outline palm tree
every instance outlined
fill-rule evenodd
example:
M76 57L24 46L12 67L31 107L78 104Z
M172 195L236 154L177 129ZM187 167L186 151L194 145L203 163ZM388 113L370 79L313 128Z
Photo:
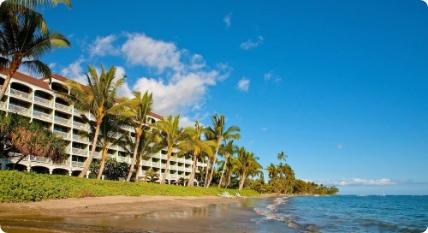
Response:
M242 147L238 149L237 155L238 155L235 160L235 161L237 168L237 172L239 176L240 181L239 186L239 190L242 190L243 186L248 175L254 174L258 172L258 170L262 168L262 166L257 162L258 158L257 156L256 158L253 152L247 152L245 148L243 147Z
M24 7L34 9L39 6L42 5L47 5L53 7L54 7L60 3L62 3L66 5L71 9L72 5L70 0L9 0L6 2L10 4L14 4L17 5L13 7Z
M43 20L40 14L31 10L19 14L7 7L7 3L0 6L0 67L6 68L6 77L0 92L0 98L1 100L9 85L11 79L17 70L22 66L26 67L29 71L38 75L42 75L51 78L51 73L49 67L39 60L42 56L53 51L58 48L70 47L70 42L60 33L51 31L47 31L43 33L39 30L40 25Z
M227 164L229 161L229 157L235 153L237 151L238 147L239 146L234 145L232 140L226 141L228 140L224 140L224 144L221 145L220 150L224 156L225 156L225 160L223 164L220 181L219 180L218 188L220 188L223 180Z
M70 89L69 99L73 102L76 108L80 110L89 111L95 119L95 135L99 135L101 125L105 116L110 115L118 115L123 107L123 105L115 105L117 101L115 101L118 88L122 85L126 77L126 75L116 80L116 68L113 66L106 71L103 65L101 63L101 74L99 75L94 67L90 65L88 67L89 72L86 74L88 85L87 87L83 86L79 83L71 80L67 81L67 84ZM97 143L98 137L94 137L92 144L91 152L82 171L79 175L80 179L86 174L93 159Z
M129 182L132 175L135 170L134 167L136 162L140 140L142 135L143 135L144 131L150 128L147 124L147 116L151 111L153 102L152 99L152 94L150 94L146 91L144 95L141 94L141 92L134 92L134 98L130 100L123 102L122 104L127 107L130 113L130 118L129 123L133 128L135 132L135 145L133 153L132 152L133 156L129 172L126 181Z
M150 182L157 182L155 181L159 180L159 174L156 173L153 169L154 168L151 168L147 170L144 177L145 177L145 181Z
M109 145L115 145L119 144L121 138L116 139L112 136L118 131L120 127L124 125L122 121L118 116L108 115L104 117L100 126L100 134L95 134L96 128L96 122L91 122L84 116L85 121L89 122L91 128L91 132L88 136L92 141L96 136L98 137L97 141L97 145L102 148L102 157L99 171L96 179L101 179L104 169Z
M278 160L282 161L280 160L284 160L284 163L288 157L282 150L279 154L278 152L277 159L278 157Z
M158 131L154 129L149 130L151 131L144 131L141 137L137 148L136 142L130 135L126 135L125 139L125 143L122 147L127 151L128 155L134 153L136 147L137 149L135 165L130 167L130 170L134 168L137 173L142 158L147 159L153 154L159 152L164 146L162 142L162 139ZM138 178L136 174L135 182L138 182Z
M167 148L167 160L165 170L160 183L163 184L165 181L167 174L168 174L169 164L171 157L173 151L177 146L183 140L185 136L182 129L179 126L179 115L175 116L174 118L170 115L167 119L163 119L159 121L157 121L154 125L161 133L164 139L164 142Z
M225 128L225 120L224 115L220 115L216 114L215 115L211 117L213 125L213 128L209 127L209 132L206 134L208 139L214 139L217 141L217 145L215 149L215 153L212 164L212 169L209 177L208 182L205 183L205 187L209 187L212 179L213 175L215 169L213 169L215 165L217 157L222 140L234 139L239 140L240 138L240 128L236 126L232 126L226 129Z
M266 168L266 169L268 173L269 179L272 180L276 178L278 171L277 172L277 168L273 163L269 163L271 164L267 167Z
M200 156L205 154L209 156L213 155L214 152L213 149L216 145L216 142L212 140L202 140L201 136L206 133L208 129L202 125L201 126L197 120L194 127L188 127L184 130L186 137L179 145L180 153L192 153L193 160L192 167L192 172L189 181L187 185L189 187L194 185L194 179L196 171L197 165L197 160Z

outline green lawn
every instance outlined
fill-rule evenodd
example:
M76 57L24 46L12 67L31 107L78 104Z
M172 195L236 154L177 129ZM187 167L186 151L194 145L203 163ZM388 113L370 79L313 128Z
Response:
M234 189L227 189L192 187L187 187L171 185L164 185L140 182L139 183L88 179L58 175L39 174L32 172L6 171L0 171L0 202L10 202L14 203L23 202L30 202L54 199L94 197L122 195L129 196L152 195L181 196L215 196L226 190L233 195L239 191ZM243 196L259 196L260 194L253 190L243 190L239 192Z

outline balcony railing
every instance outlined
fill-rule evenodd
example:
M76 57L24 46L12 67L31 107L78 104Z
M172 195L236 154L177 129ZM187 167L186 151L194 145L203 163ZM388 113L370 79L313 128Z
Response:
M71 121L70 119L66 119L61 117L56 116L54 117L55 121L56 122L67 125L71 125Z
M24 99L31 100L31 96L30 93L28 93L21 91L11 88L10 91L11 94L15 96L17 96Z
M75 108L73 108L74 114L77 115L87 115L87 112L85 111L79 110Z
M75 121L74 120L73 125L76 129L77 128L84 129L84 130L88 129L88 126L86 124Z
M30 114L30 112L31 110L27 108L20 106L12 104L9 105L10 110L19 112L21 114Z
M55 103L55 107L60 110L67 112L71 112L71 107L63 104L57 103Z
M45 163L50 163L50 160L48 158L40 157L32 155L30 157L30 161L34 162Z
M33 112L33 116L34 116L47 119L50 120L51 120L52 116L53 115L49 114L39 111L35 110Z
M71 162L72 166L73 167L84 167L84 162L81 162L73 161Z
M83 155L87 155L88 153L89 152L85 149L77 148L72 148L72 152L76 154Z
M85 143L89 142L89 139L87 137L83 137L77 134L73 134L73 140L85 142L87 142Z
M151 162L149 161L143 161L145 160L141 161L141 165L150 166L151 166Z
M118 162L122 162L131 163L132 161L130 157L126 157L118 156L117 159Z
M53 130L54 133L61 137L65 139L67 139L71 136L70 135L69 133L56 130Z
M7 103L0 101L0 108L2 109L6 109L7 107Z
M38 96L34 96L34 100L35 102L43 104L45 106L51 107L53 102L52 100L46 99Z

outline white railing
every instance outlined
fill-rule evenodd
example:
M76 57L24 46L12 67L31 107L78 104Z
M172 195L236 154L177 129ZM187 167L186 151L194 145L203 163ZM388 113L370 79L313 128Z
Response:
M45 113L40 111L34 110L33 112L33 116L44 118L49 119L51 120L51 116L53 115Z
M69 133L56 130L53 130L54 133L61 137L65 138L69 138L70 134Z
M130 157L126 157L118 156L117 159L118 162L122 162L131 163L132 161Z
M42 104L45 106L47 106L51 107L53 102L51 100L43 98L38 96L34 96L34 101Z
M13 110L19 112L19 114L30 114L30 112L31 110L27 108L20 106L12 104L9 105L10 110Z
M191 172L192 170L193 169L189 167L188 169L186 166L185 171L187 172Z
M79 110L75 108L73 108L74 114L77 115L86 115L87 113L87 112Z
M30 161L35 162L46 163L50 163L49 159L47 158L35 156L31 155L30 157Z
M160 158L160 154L158 153L159 154L155 154L151 157L154 158Z
M73 161L71 162L72 166L73 167L84 167L84 162L81 162Z
M161 164L161 168L166 168L166 164Z
M55 103L55 107L58 109L68 112L71 112L71 107L63 104L57 103Z
M83 155L87 155L88 153L89 152L85 149L77 148L72 148L72 152L78 154Z
M141 163L141 165L150 166L151 166L151 162L150 161L146 161L142 160Z
M75 128L86 129L87 129L87 125L86 124L74 121L73 124Z
M73 139L78 141L87 142L85 143L89 142L89 139L87 137L83 137L79 135L75 134L73 134Z
M67 125L70 125L71 124L71 120L70 119L66 119L61 117L55 116L54 118L56 122Z
M0 108L5 109L6 109L7 105L7 103L0 101Z
M11 94L17 96L18 96L25 99L31 99L31 97L30 93L28 93L21 91L11 88L10 91Z

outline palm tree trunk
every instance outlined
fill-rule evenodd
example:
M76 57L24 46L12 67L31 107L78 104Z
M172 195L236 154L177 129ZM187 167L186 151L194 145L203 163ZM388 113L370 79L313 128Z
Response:
M15 72L9 72L6 77L4 83L3 83L1 88L0 91L0 100L2 99L6 91L9 86L10 81L12 76Z
M229 176L228 174L228 181L225 187L226 188L228 188L230 184L231 180L232 173L231 172Z
M246 176L246 172L244 172L241 178L243 179L240 180L239 189L240 190L242 190L243 186L245 182Z
M204 187L208 187L205 185L207 185L209 172L210 160L208 157L207 163L204 182Z
M105 167L105 163L107 156L107 151L108 149L106 145L103 149L102 160L100 165L100 169L98 175L97 174L97 179L101 179L102 177L103 172Z
M216 162L219 149L219 145L220 145L219 143L216 149L216 152L214 158L214 160L212 166L212 170L211 170L209 179L206 187L209 187L211 183L213 175L215 168L215 164Z
M220 188L223 180L224 174L226 167L229 155L228 157L228 153L227 155L226 153L225 160L222 171L220 181L219 180L218 188Z
M138 182L139 181L137 175L138 175L138 171L140 167L140 163L141 157L137 157L136 161L136 165L135 166L137 169L136 173L136 177L135 182Z
M134 170L136 158L138 150L140 140L141 136L141 133L137 134L136 141L134 150L133 155L133 157L129 172L127 177L126 182L129 182L131 178L132 174ZM136 181L138 178L139 177L136 177Z
M89 156L86 161L86 163L83 169L79 175L78 177L81 178L83 178L86 174L89 169L89 167L93 159L93 158L96 148L98 137L98 136L100 129L100 123L97 123L96 128L94 140L93 140L91 152Z
M166 167L162 178L160 184L163 184L165 182L167 174L168 174L169 164L169 163L171 156L172 151L172 147L170 148L168 148L167 159Z
M194 152L193 157L193 161L192 172L189 180L187 185L188 187L193 186L194 186L194 180L196 169L197 158L197 154L198 153Z

